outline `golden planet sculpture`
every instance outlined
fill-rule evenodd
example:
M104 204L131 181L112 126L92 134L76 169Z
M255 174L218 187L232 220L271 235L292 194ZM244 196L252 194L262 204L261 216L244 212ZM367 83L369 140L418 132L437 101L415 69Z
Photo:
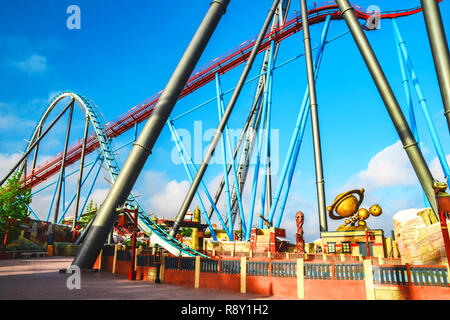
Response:
M337 231L358 230L370 230L365 220L369 218L370 215L377 216L381 215L382 211L381 207L377 204L371 206L368 210L364 208L360 208L362 202L364 198L365 189L355 189L338 195L334 200L332 205L327 207L327 210L330 218L334 220L338 220L346 218L345 223L338 228ZM355 195L359 196L358 200Z

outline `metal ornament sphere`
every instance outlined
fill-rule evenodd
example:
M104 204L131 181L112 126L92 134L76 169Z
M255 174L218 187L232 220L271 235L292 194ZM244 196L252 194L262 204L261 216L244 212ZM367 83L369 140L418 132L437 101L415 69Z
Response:
M371 229L367 225L366 220L371 216L369 215L377 216L381 215L382 211L381 207L377 204L371 206L368 210L360 207L364 197L364 188L359 190L352 190L338 195L335 199L332 205L327 207L327 210L330 218L334 220L338 220L346 218L345 223L338 228L337 231L363 230L367 230ZM357 198L355 195L359 195L359 201Z
M363 220L367 219L370 215L369 210L365 209L366 208L362 208L358 210L358 215L359 219Z
M370 214L374 216L378 216L381 215L382 211L381 207L377 204L373 205L369 208L369 210Z

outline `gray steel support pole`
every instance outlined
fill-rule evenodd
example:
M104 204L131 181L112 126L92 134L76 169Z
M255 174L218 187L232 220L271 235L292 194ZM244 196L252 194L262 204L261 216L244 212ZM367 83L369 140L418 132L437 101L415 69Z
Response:
M246 179L248 164L247 153L252 151L254 139L250 142L249 139L250 139L247 131L249 123L254 123L253 118L254 120L255 111L258 111L258 118L261 110L259 106L262 102L261 97L263 92L265 80L265 73L267 66L269 55L267 49L264 59L263 65L261 69L261 76L258 83L256 95L248 118L243 131L234 152L233 157L235 159L243 138L243 134L247 134L239 166L238 173L239 189L242 193ZM289 9L291 0L286 1L286 8L283 12L281 1L278 10L275 15L272 25L272 30L276 25L277 16L281 26L286 19L287 13ZM231 198L232 208L233 226L235 220L238 208L236 189L234 189ZM224 184L224 178L222 178L214 200L216 205L220 197ZM275 43L274 60L275 62L280 44L280 43ZM259 118L252 128L253 130L258 127L259 122ZM211 207L209 218L213 212L213 208ZM231 163L228 167L228 173L231 169ZM251 143L250 148L247 143ZM268 186L271 182L269 178ZM227 219L224 220L227 224Z
M256 104L254 104L246 121L244 127L243 131L242 131L237 144L234 150L233 155L233 159L235 159L239 150L245 135L246 135L249 129L249 126L252 121L252 118L253 120L256 109ZM214 198L214 203L216 206L218 202L225 183L224 178L223 176L222 179L219 185L215 195ZM214 208L215 207L211 206L208 213L208 217L211 218L211 217L214 212ZM233 167L230 163L227 168L227 172L229 173ZM238 176L239 178L239 174L238 172ZM226 219L225 222L227 223Z
M179 97L216 27L225 12L230 0L213 0L209 9L160 97L155 107L152 115L147 121L132 149L104 202L97 213L97 218L91 227L81 248L72 263L82 268L91 268L95 261L113 225L116 214L116 208L124 204L132 189L141 171L169 117Z
M37 143L34 149L35 150L34 153L32 163L31 180L32 183L33 179L33 178L36 165L37 161L37 157L39 148L39 143ZM38 140L39 138L42 130L42 126L40 126L38 130L37 137Z
M248 136L244 147L239 166L238 177L240 185L239 185L241 193L242 193L245 184L250 158L257 136L252 134L252 138ZM286 20L287 15L290 6L291 0L289 0L279 4L278 12L276 13L277 17L274 18L274 22L272 25L272 30L276 25L275 20L279 17L279 24L283 25ZM265 74L260 78L255 103L258 102L260 106L263 102L262 95L264 88L266 76ZM272 200L271 193L271 180L270 165L267 172L268 177L266 186L268 197L266 197L266 203L270 206ZM234 191L232 198L232 213L234 219L236 217L237 209L237 197ZM259 106L256 122L252 128L253 132L258 131L261 109ZM267 50L266 53L261 73L266 72L269 57L269 53ZM275 48L273 56L273 66L277 58L278 51L280 46L280 42L275 44ZM283 4L286 5L284 12L283 10ZM269 150L269 162L270 160L270 148Z
M245 185L246 179L248 172L249 164L252 152L255 145L257 136L256 133L258 129L261 122L262 107L261 107L263 100L262 96L258 103L258 108L257 112L252 120L252 127L248 130L245 143L244 144L241 156L238 167L238 173L239 189L242 196ZM238 206L236 189L232 196L232 213L234 220L237 215Z
M312 55L311 42L309 28L308 15L306 3L306 0L300 0L301 4L302 18L304 40L307 74L310 102L311 119L312 127L313 143L315 163L316 181L320 230L321 232L328 231L326 209L324 182L320 134L318 114L313 64Z
M79 171L77 187L77 191L74 210L73 225L73 229L75 230L77 222L78 213L79 207L79 203L81 191L82 177L83 179L83 172L85 156L86 145L89 128L90 123L90 119L88 113L86 113L85 120L84 136L83 137L82 150L80 162L80 167Z
M10 177L23 161L25 159L26 159L31 152L39 143L62 116L67 110L71 105L73 103L73 99L58 115L47 128L42 135L40 135L37 139L28 149L23 155L21 158L5 177L4 177L0 183L0 186Z
M176 217L172 230L170 231L170 235L174 238L178 231L186 213L189 208L205 172L208 166L210 160L220 139L226 125L237 100L258 52L260 46L272 20L280 0L274 0L274 1L262 28L257 39L250 55L235 89L232 95L214 136L205 154L204 158L184 201Z
M79 245L83 243L86 236L88 234L91 227L97 216L96 213L91 219L86 226L84 231L80 236L75 242L74 245Z
M63 179L64 181L65 165L66 159L69 139L70 135L72 119L74 106L74 101L72 100L71 106L70 108L68 121L66 131L65 141L62 159L61 164L60 173L57 188L56 200L56 204L54 214L54 223L55 225L58 221L59 207L61 195L62 187Z
M422 7L432 53L440 89L442 99L444 107L444 114L446 118L448 127L450 132L450 57L448 45L440 11L438 0L421 0Z
M397 100L375 55L372 48L365 35L351 6L347 0L336 0L337 3L365 62L389 114L406 152L414 169L427 198L429 201L433 210L437 215L437 203L432 185L434 180L423 156L404 116Z

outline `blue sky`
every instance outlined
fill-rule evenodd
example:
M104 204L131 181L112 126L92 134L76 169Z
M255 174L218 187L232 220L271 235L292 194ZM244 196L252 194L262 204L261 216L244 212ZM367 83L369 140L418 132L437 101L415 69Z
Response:
M0 8L0 169L3 175L23 149L35 125L50 99L60 91L71 90L87 96L99 106L106 123L163 89L209 6L209 1L133 1L133 5L120 1L18 1L2 1ZM354 188L366 188L365 208L376 202L382 206L384 213L380 218L367 220L370 227L392 230L392 215L400 209L423 207L423 198L416 179L398 141L398 136L351 36L347 35L326 45L317 86L327 205L338 193ZM183 167L169 160L174 149L169 130L165 128L135 187L147 209L170 218L175 214L189 185ZM398 21L445 152L449 154L449 137L422 13L420 13ZM221 55L258 33L272 1L253 0L239 1L233 0L199 62L200 66ZM274 76L272 128L279 130L279 158L283 161L306 84L305 62L303 57L276 70ZM293 235L295 228L294 214L299 210L305 212L305 232L308 242L318 237L318 229L311 127L307 125L295 175L282 225ZM380 30L366 33L399 102L405 111L405 101L391 21L383 19ZM217 106L214 102L176 122L177 128L193 131L195 121L202 121L203 130L214 129L218 122ZM434 150L415 93L413 93L416 114L424 156L438 178L439 173ZM239 129L246 118L257 83L253 82L244 88L230 120L230 128ZM177 103L173 113L174 117L215 96L215 85L210 83ZM41 148L40 162L60 152L63 147L64 119L49 136ZM277 63L281 63L303 52L302 32L282 41ZM364 8L376 3L383 11L417 7L421 1L377 1L357 0L356 4ZM81 30L69 30L66 26L67 6L77 4L81 10ZM51 190L36 197L32 204L41 217L46 217ZM208 169L205 180L213 194L223 168L215 164ZM235 85L243 65L221 77L224 92ZM81 111L77 109L70 144L81 138L83 125ZM108 181L101 177L95 187L94 198L100 204L108 189ZM440 4L445 28L450 33L450 3L446 0ZM330 38L347 30L344 21L332 21L329 33ZM312 46L318 43L323 24L311 26ZM130 131L113 141L116 148L129 141L133 135ZM249 77L258 74L262 58L260 54ZM121 150L118 159L123 164L130 147ZM293 1L290 14L300 10L298 1ZM329 221L329 229L335 229L341 223ZM73 186L67 186L67 198L71 198ZM249 183L244 191L250 194ZM274 175L274 189L278 178ZM209 145L205 139L203 149Z

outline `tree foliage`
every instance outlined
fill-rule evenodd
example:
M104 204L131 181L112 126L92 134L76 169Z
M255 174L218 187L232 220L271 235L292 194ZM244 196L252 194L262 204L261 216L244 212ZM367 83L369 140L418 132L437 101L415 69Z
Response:
M18 234L17 226L20 226L25 218L29 216L27 205L31 204L32 197L30 188L23 188L20 180L22 173L16 172L7 180L6 185L0 188L0 232L3 233L6 231L7 223L8 219L14 219L17 221L10 225L10 233L8 238Z
M80 223L83 225L87 225L90 221L95 215L97 211L97 205L95 204L94 203L92 199L91 199L89 203L87 205L85 210L85 214L83 214L80 220Z
M182 227L180 231L180 234L184 235L182 236L185 237L190 237L192 234L192 228L184 227Z

